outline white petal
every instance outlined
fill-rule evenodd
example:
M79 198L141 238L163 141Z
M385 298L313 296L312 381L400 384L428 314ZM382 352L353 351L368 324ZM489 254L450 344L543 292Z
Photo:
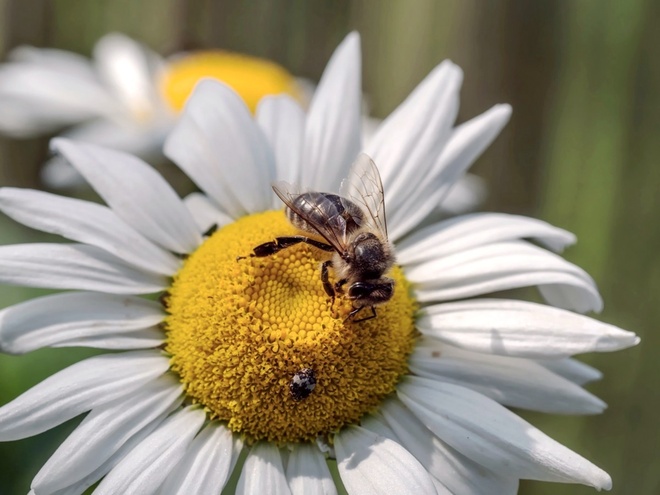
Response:
M4 94L0 99L0 105L3 110L0 114L0 133L15 138L28 138L54 132L64 125L76 123L88 117L83 114L82 116L76 113L70 114L66 109L49 108L28 100L24 101ZM7 78L5 72L0 70L0 80Z
M19 354L27 352L43 347L53 346L70 340L131 332L148 328L158 324L164 319L165 314L158 303L133 296L123 296L95 293L62 293L37 298L0 310L0 348L4 352Z
M182 390L173 376L166 375L145 385L130 395L93 409L80 424L59 447L42 468L34 479L31 486L37 493L50 493L64 488L94 472L116 453L125 442L152 422L171 412L182 400Z
M360 426L378 435L389 439L403 445L400 439L382 415L382 404L377 412L367 415L360 420ZM410 450L409 452L414 455Z
M156 327L152 328L139 330L128 333L109 334L98 336L76 338L59 342L51 346L56 348L67 347L87 347L100 349L117 350L152 349L160 346L164 343L165 335L162 329Z
M155 351L133 351L124 353L103 355L90 358L75 364L51 376L7 404L0 408L0 441L7 441L32 436L47 430L84 412L128 394L163 374L169 367L168 359Z
M590 382L600 380L603 375L600 371L590 366L575 359L568 358L562 359L545 359L537 360L541 365L549 369L555 373L576 383L580 386Z
M422 345L416 349L410 359L410 369L416 375L440 380L469 388L491 398L504 405L547 413L566 414L599 414L606 408L605 403L576 384L553 373L546 368L531 360L470 352L445 345L426 347Z
M310 190L337 191L341 181L346 175L350 166L360 150L361 114L361 71L360 38L356 32L351 32L336 49L327 65L310 105L305 130L305 146L303 154L300 184Z
M400 238L415 227L430 213L439 206L457 181L462 177L472 163L487 147L497 135L510 117L511 109L509 105L497 105L488 111L456 128L432 169L427 175L420 188L416 190L414 194L406 194L407 200L396 212L398 217L389 234L393 240Z
M147 122L138 122L127 120L118 120L98 119L84 123L62 132L60 136L76 141L80 141L123 151L140 157L145 160L162 159L162 147L167 136L175 122L174 118L163 116L156 120Z
M63 126L75 124L94 117L106 114L113 114L116 103L110 94L100 83L86 61L71 62L73 55L60 52L55 57L56 50L43 50L40 56L31 58L16 56L17 61L0 65L0 102L3 110L0 116L0 129L5 133L20 137L32 136L51 131ZM22 54L35 53L39 50L33 48L21 47ZM87 63L87 69L81 68Z
M602 300L591 277L581 269L552 253L522 241L509 241L480 246L444 257L404 267L407 277L415 285L418 302L426 302L459 299L515 288L538 285L549 303L581 312L602 310ZM547 288L553 288L554 292L548 293Z
M98 71L106 84L113 89L119 101L124 104L137 119L151 116L157 93L153 77L153 73L159 61L157 56L142 45L128 37L117 33L112 33L104 36L98 41L94 48L94 56Z
M97 79L97 75L89 59L76 53L52 48L39 48L25 45L12 49L7 58L12 62L28 63L36 66L45 67L49 69L76 75L82 79L94 80Z
M509 104L498 104L480 115L466 122L455 128L436 165L434 170L437 175L438 184L441 184L444 191L443 199L456 181L494 140L509 120L512 110ZM427 185L427 190L431 189Z
M370 115L363 115L361 125L361 129L363 149L368 154L371 150L371 144L375 136L380 129L383 121L381 119L369 116Z
M557 358L585 352L603 352L623 349L637 344L640 340L635 334L582 315L536 303L512 300L479 299L433 305L421 309L416 324L421 332L455 346L474 351L520 357Z
M223 213L211 202L207 196L201 193L194 192L184 198L184 203L193 217L197 225L199 232L203 234L207 232L215 225L222 226L232 222L231 218Z
M121 460L103 480L94 492L97 495L103 495L125 493L151 494L156 492L169 473L175 468L184 456L195 435L203 425L206 415L201 409L195 409L191 406L172 415L161 424L146 438Z
M361 427L380 436L391 440L405 447L411 455L415 456L416 460L420 462L427 471L434 466L429 464L429 458L423 456L419 458L418 454L422 453L424 449L420 449L416 447L412 449L407 444L406 446L381 414L378 412L369 415L361 419L360 424ZM438 495L455 495L452 491L447 488L444 483L436 478L429 471L429 477L435 488ZM432 438L436 438L422 424L422 427L425 431L425 439ZM378 411L382 411L382 407L387 407L384 403ZM486 471L483 467L479 466L480 471ZM467 491L460 491L457 493L471 493ZM443 477L449 473L443 472ZM404 432L404 437L409 434ZM498 486L494 483L493 486Z
M169 283L166 277L143 272L129 266L104 250L96 247L78 244L35 244L0 245L0 282L7 284L42 288L87 290L120 294L143 294L157 292L167 287Z
M403 266L457 253L479 246L505 241L520 239L533 239L549 249L559 251L576 241L575 236L567 231L552 226L546 222L522 216L497 213L475 213L445 220L418 231L397 244L397 261Z
M86 187L86 183L84 179L62 156L56 155L47 160L42 166L40 172L40 178L43 184L47 187L54 190L63 189L73 189L82 187Z
M53 150L61 153L84 177L120 218L145 236L168 250L178 253L187 253L193 251L202 241L190 214L172 188L156 171L140 159L122 152L103 148L89 144L76 143L62 138L56 138L50 142Z
M230 88L217 80L205 79L196 86L176 126L165 143L164 153L172 160L220 207L222 212L233 218L270 209L272 201L272 193L270 185L275 173L275 159L264 134L254 121L250 112L241 98Z
M435 68L418 86L411 94L382 124L366 152L374 159L381 172L388 205L388 220L393 230L403 220L398 216L402 206L408 201L412 191L418 190L425 181L429 180L429 175L452 131L452 126L457 114L459 105L458 95L463 77L463 73L459 67L447 60Z
M279 180L295 183L300 179L301 157L302 152L306 117L304 111L294 99L286 95L266 96L258 104L256 118L274 152L276 167L275 177ZM281 201L277 198L276 207L280 207Z
M460 494L493 494L504 495L517 493L518 485L518 480L514 478L501 476L487 469L459 453L436 437L416 418L414 414L396 399L390 399L383 404L380 410L387 422L397 435L401 443L409 452L415 456L429 473L440 481L451 493Z
M585 484L600 489L611 489L611 479L606 473L588 461L547 436L496 402L478 393L459 386L422 378L408 377L398 387L399 398L433 433L464 455L501 475L524 479Z
M442 203L435 206L436 207L420 221L415 224L414 230L416 231L438 223L450 217L454 217L472 212L478 209L482 206L488 195L488 188L485 180L472 174L467 173L459 179L450 190L446 198ZM410 235L406 235L403 239L406 240ZM400 243L400 235L396 243Z
M170 276L177 272L181 263L177 258L149 241L119 218L107 207L87 201L63 197L35 190L8 188L0 188L0 210L15 220L33 228L46 232L61 235L69 239L99 247L133 265L154 273Z
M455 495L437 479L435 477L431 476L431 480L434 485L436 491L436 495Z
M467 173L456 182L452 188L448 191L447 195L443 201L436 209L436 213L452 216L464 214L475 210L483 204L488 194L488 188L485 180L475 175Z
M406 449L396 442L390 439L356 426L350 426L340 431L335 437L335 445L338 469L343 483L349 493L364 495L389 493L417 495L426 494L435 494L436 490L427 471Z
M252 446L243 466L236 490L236 495L261 495L266 493L274 495L290 495L291 492L288 486L283 467L279 449L274 444L268 443L259 443Z
M324 456L315 445L307 444L296 444L289 456L286 471L286 476L292 495L333 495L337 494L336 488Z
M216 494L220 494L230 474L236 459L234 448L235 440L231 432L224 426L217 423L209 423L195 438L186 452L185 456L163 483L158 495Z
M122 459L146 438L150 435L153 430L161 424L164 418L161 416L144 427L126 441L113 455L94 471L81 479L60 490L50 493L50 495L83 495L87 489L96 483L115 467L121 459Z
M595 282L589 277L586 284L576 280L568 281L568 279L559 283L545 283L538 286L539 293L548 304L558 307L582 313L586 313L592 311L598 313L602 311L603 307L603 301L595 286ZM565 279L565 275L560 278Z

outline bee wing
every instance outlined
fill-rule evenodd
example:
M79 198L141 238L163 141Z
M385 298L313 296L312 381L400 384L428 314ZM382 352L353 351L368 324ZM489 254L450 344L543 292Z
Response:
M340 254L346 252L347 240L347 229L345 219L339 214L332 214L337 212L337 208L324 194L316 192L307 192L309 199L308 203L314 211L318 218L313 218L309 213L302 210L295 204L296 198L302 194L298 186L282 181L278 181L272 184L273 190L284 203L289 208L309 224Z
M272 189L278 196L287 206L291 207L290 203L291 203L301 194L305 192L298 184L293 184L285 181L276 181L271 184Z
M379 172L374 162L368 155L361 153L353 164L347 178L343 180L340 189L340 196L351 201L362 209L365 215L365 221L369 227L378 231L387 239L387 228L383 186Z

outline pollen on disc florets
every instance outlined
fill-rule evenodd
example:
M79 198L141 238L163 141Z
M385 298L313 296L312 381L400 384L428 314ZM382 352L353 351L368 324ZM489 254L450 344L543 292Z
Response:
M234 431L243 433L249 440L265 440L283 443L310 440L320 436L329 436L346 424L356 423L366 413L375 409L385 396L394 391L398 379L407 372L407 357L412 349L414 338L413 316L415 305L409 294L409 287L399 268L393 270L396 287L393 299L379 308L377 318L362 322L344 321L352 307L351 302L339 297L332 308L320 280L320 262L329 255L305 244L294 246L269 257L236 259L250 254L255 246L279 236L295 234L282 211L251 215L220 229L189 257L173 282L168 300L166 349L171 355L172 370L178 374L188 396L194 402L203 405L211 418L223 420ZM313 370L315 385L312 392L302 399L291 395L291 380L302 370Z

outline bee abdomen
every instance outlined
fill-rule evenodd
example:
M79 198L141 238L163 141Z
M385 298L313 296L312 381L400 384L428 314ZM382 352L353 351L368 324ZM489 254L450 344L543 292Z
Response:
M301 230L312 232L317 232L313 225L327 225L330 220L339 216L343 217L346 224L346 230L351 231L358 228L358 224L362 219L362 213L359 208L351 203L335 194L316 192L307 192L301 194L294 199L292 203L293 209L288 207L285 209L287 217L293 226ZM351 205L350 211L346 211L345 204Z
M288 206L285 210L285 213L290 223L295 227L300 230L311 232L315 231L308 222L290 208Z

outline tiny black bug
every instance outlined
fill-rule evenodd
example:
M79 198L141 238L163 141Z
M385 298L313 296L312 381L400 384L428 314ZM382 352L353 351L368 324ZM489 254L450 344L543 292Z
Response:
M316 380L314 370L310 368L304 368L294 374L289 385L290 392L293 399L297 401L300 401L308 397L314 389L316 385Z

